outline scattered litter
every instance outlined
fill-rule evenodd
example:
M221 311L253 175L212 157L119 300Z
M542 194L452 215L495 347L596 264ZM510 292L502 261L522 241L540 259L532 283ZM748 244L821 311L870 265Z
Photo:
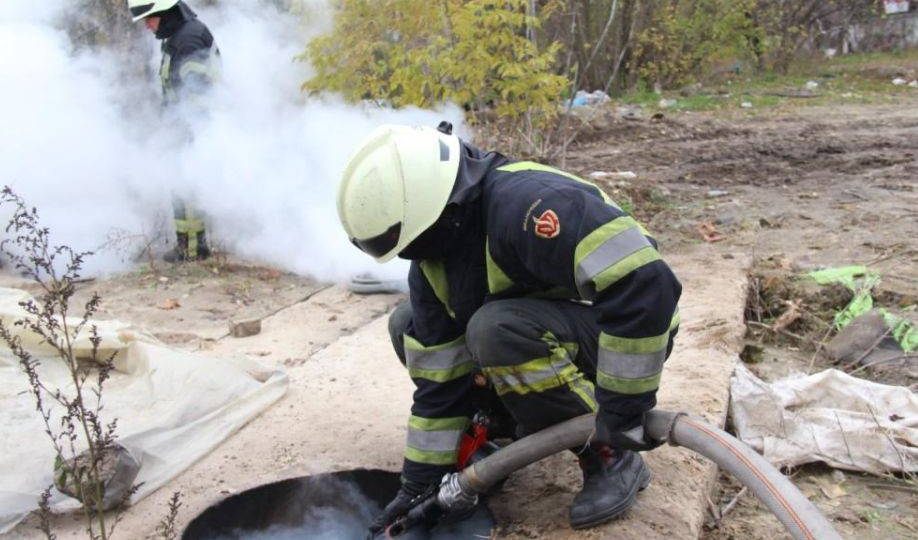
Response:
M850 98L854 97L854 94L851 92L845 92L841 94L842 99L843 98Z
M910 6L910 2L907 0L884 0L884 10L887 15L891 14L900 13L908 13Z
M731 413L739 438L760 452L773 464L780 467L791 467L820 460L833 467L882 475L891 472L918 472L918 427L914 426L914 418L918 418L918 397L905 387L884 385L856 378L836 370L828 370L812 375L785 379L769 384L759 379L743 366L738 364L731 380Z
M158 280L159 282L165 284L169 282L169 278L165 276L162 276L158 278Z
M157 308L163 310L172 310L181 307L179 300L174 298L167 298L156 305Z
M909 85L907 86L914 88L918 88L918 80L913 80L907 84Z
M899 77L892 79L892 84L898 86L905 85L909 82L907 80L900 77Z
M753 106L754 105L750 102L748 101L744 101L739 105L743 108L752 108Z
M633 107L618 107L617 112L622 119L632 121L638 121L642 119L642 113L640 109Z
M595 106L610 102L611 100L610 96L601 90L596 90L592 92L587 92L583 90L579 90L571 101L571 105L575 107L580 106Z
M705 194L709 198L715 198L722 197L730 194L728 193L730 192L723 190L710 190Z
M837 49L833 48L826 48L824 52L827 58L833 58L837 53Z
M262 323L261 319L247 319L249 320L235 321L229 321L229 331L231 336L238 338L248 337L259 334L262 329Z
M597 180L628 180L637 178L637 174L631 171L618 171L614 172L596 171L589 174L589 178Z
M677 104L677 100L664 98L659 101L658 106L661 108L669 108L673 107Z
M874 306L871 291L880 281L879 276L867 273L866 267L859 265L844 267L811 272L807 275L823 285L835 282L841 283L853 291L854 297L846 308L835 315L835 326L840 330L846 327L857 318L871 311ZM889 333L899 346L903 352L908 353L918 350L918 327L907 318L891 313L884 309L879 310L889 328ZM863 276L863 279L855 280L855 276Z
M723 240L727 237L719 232L713 224L705 222L698 226L698 231L706 242L718 242Z
M847 285L848 282L853 282L853 278L866 275L867 271L866 267L862 265L852 265L843 267L831 268L810 272L805 275L813 279L820 285L827 285L836 282L840 282Z
M810 80L805 83L805 88L809 90L813 90L819 87L819 83L816 81Z
M806 192L798 194L798 198L801 199L818 199L819 197L818 193L814 192Z

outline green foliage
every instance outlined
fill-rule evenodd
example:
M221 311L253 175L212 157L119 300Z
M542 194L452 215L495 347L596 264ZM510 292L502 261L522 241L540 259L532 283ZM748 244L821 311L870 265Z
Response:
M539 27L552 10L551 6L541 8L539 16L527 15L527 0L445 0L421 3L408 0L344 0L339 3L333 31L313 40L300 58L311 63L316 70L315 76L304 83L303 88L310 92L331 91L341 93L348 101L371 100L398 107L411 106L430 107L448 101L460 104L472 111L474 122L490 107L499 119L519 120L525 116L539 125L546 125L555 115L555 104L567 84L566 79L552 72L560 46L555 42L541 50L525 36L527 29Z
M759 30L755 28L747 14L756 0L670 0L652 4L652 9L646 13L645 23L635 37L634 54L630 67L643 79L663 87L670 87L690 82L694 76L720 61L749 56L750 47L759 39Z

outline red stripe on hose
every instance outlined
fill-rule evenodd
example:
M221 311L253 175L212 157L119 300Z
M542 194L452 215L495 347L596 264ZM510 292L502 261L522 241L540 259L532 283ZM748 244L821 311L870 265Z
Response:
M736 450L733 445L729 444L717 433L700 424L694 422L688 417L682 416L677 419L686 424L707 434L728 450L747 466L748 469L753 472L785 509L800 529L806 536L809 540L817 540L793 509L789 503L780 493L774 485L770 483L750 461L741 453Z

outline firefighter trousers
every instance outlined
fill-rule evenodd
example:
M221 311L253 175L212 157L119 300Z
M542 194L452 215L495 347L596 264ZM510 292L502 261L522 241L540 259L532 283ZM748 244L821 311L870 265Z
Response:
M491 301L485 304L471 318L466 331L466 343L478 368L487 377L500 400L516 421L516 436L524 436L568 419L597 411L594 389L598 340L600 332L592 306L570 301L524 298ZM389 320L390 335L396 352L404 364L405 360L402 336L411 318L411 306L406 302L394 311Z
M188 260L199 258L206 258L209 254L205 233L205 225L201 215L190 205L184 201L174 198L173 203L174 219L177 241L176 251L184 258Z

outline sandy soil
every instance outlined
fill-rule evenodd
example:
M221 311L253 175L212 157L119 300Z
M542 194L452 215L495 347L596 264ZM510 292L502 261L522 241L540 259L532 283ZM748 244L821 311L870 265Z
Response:
M884 286L906 298L916 296L918 244L915 183L918 115L918 101L900 106L846 106L761 115L678 114L656 121L622 121L612 109L586 144L576 147L566 166L586 176L595 171L632 170L639 176L628 185L607 184L610 193L632 195L638 211L658 237L684 284L683 327L676 352L667 366L661 397L662 407L692 411L717 423L725 420L729 369L743 345L746 274L752 265L768 260L791 269L866 262L884 275ZM170 267L81 284L81 295L97 289L106 301L103 314L149 327L164 343L217 355L243 354L289 371L292 383L287 396L170 484L130 509L120 527L121 538L150 538L173 491L183 492L182 525L225 495L287 477L357 467L399 468L411 385L387 344L384 315L403 297L398 295L354 296L343 289L268 269L224 262ZM567 526L567 504L580 485L574 459L563 454L514 475L491 503L502 523L499 538L697 538L702 531L716 472L711 464L680 449L664 448L648 457L657 478L626 519L591 531L573 532ZM915 517L902 509L915 500L907 494L871 514L846 509L869 501L838 496L821 501L846 533L883 532L892 538L910 529L896 521ZM719 538L776 538L776 523L747 503L748 496L706 537ZM226 336L229 320L264 317L260 335L239 339ZM77 517L58 518L59 538L82 538ZM36 538L33 518L11 533L8 538ZM705 242L697 227L708 222L724 240ZM724 479L713 496L715 501L731 498L736 489Z

